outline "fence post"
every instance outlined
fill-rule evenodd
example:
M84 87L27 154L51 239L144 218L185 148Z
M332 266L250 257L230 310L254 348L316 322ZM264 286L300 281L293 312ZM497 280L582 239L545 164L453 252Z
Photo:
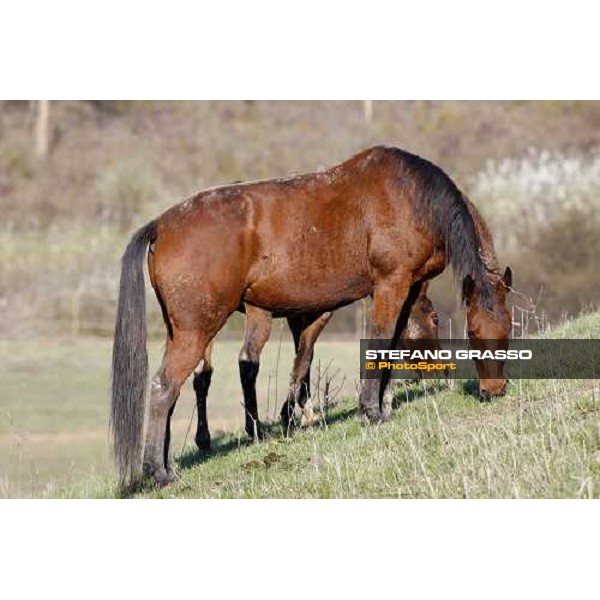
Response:
M39 100L37 103L37 113L35 129L35 152L38 159L43 160L47 156L49 145L49 100Z
M372 122L373 116L373 101L371 100L364 100L363 102L364 114L365 121L369 126Z
M74 292L72 297L71 304L71 334L75 336L79 335L80 331L80 315L81 295L83 291L81 283Z

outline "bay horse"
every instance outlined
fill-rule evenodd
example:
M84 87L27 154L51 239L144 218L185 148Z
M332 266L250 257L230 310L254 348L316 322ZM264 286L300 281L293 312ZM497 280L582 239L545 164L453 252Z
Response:
M468 205L458 187L441 168L420 157L397 148L375 146L330 169L279 179L229 185L202 191L164 212L135 233L123 254L113 351L111 418L115 459L121 490L137 485L143 475L164 486L175 479L169 461L169 421L181 388L228 317L243 304L271 312L274 317L321 314L372 295L371 337L397 343L423 283L441 273L449 263L462 286L471 340L508 340L511 319L505 305L506 285L489 272L480 254L481 241ZM161 366L151 382L145 446L143 440L148 364L146 344L144 265L146 254L150 279L163 315L167 331L166 349ZM388 381L384 374L381 378L364 380L359 397L360 412L368 423L384 422L383 397ZM490 396L503 394L506 382L501 369L494 378L480 380L480 391Z
M315 342L333 315L330 311L315 317L300 315L287 317L287 321L293 337L296 354L290 376L287 397L280 414L284 430L287 434L295 421L294 413L296 404L301 410L300 425L313 424L314 416L310 399L310 370L313 358ZM247 435L255 441L263 438L263 432L258 413L256 390L256 381L260 366L260 355L270 336L272 313L255 307L247 306L244 338L238 361L244 400L245 428ZM411 308L408 323L402 334L402 340L426 340L430 342L428 349L435 350L441 349L439 342L439 318L427 293L428 281L421 288L419 296ZM213 341L207 345L202 361L194 373L193 384L196 396L197 412L197 426L195 442L200 451L210 452L211 440L207 416L207 397L213 373L212 356Z
M512 289L512 271L508 266L502 275L496 255L492 236L487 224L476 207L464 194L464 200L474 222L475 228L480 240L480 256L485 267L488 281L497 288L496 293L501 296ZM508 345L508 339L501 335L497 337L482 338L478 333L477 328L490 327L480 323L479 310L476 303L472 301L474 296L473 289L476 284L472 277L467 276L463 282L463 295L467 310L468 336L472 345L480 349L506 349ZM484 360L474 360L481 383L493 378L503 378L502 364L498 361ZM485 384L479 388L481 400L490 400L495 394L491 393ZM511 328L511 319L508 318L508 332ZM504 382L503 393L507 382Z

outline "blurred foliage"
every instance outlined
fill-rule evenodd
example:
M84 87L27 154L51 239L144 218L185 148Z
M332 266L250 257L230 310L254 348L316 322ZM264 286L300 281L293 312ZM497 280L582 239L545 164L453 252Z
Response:
M573 315L597 305L600 297L600 278L597 273L600 266L600 220L597 213L575 209L565 209L556 220L541 228L535 236L525 241L520 263L520 290L532 298L540 298L539 304L547 313L552 321L566 314Z
M155 200L159 195L160 186L153 172L143 165L137 165L125 159L99 173L94 188L96 201L94 211L99 222L113 224L121 231L129 231L136 226L135 219L139 217L144 205Z
M572 315L598 305L600 294L600 281L597 275L600 257L600 154L596 148L585 153L538 151L530 148L524 157L499 161L488 161L485 168L472 181L471 190L493 232L495 243L500 255L515 268L515 287L552 321L566 314Z

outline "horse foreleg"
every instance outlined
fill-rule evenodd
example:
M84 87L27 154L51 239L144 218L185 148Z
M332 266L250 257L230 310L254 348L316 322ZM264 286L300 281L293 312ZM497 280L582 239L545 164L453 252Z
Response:
M244 398L245 416L245 429L248 435L254 440L263 439L263 433L259 422L256 391L256 381L259 371L260 355L270 335L272 317L271 313L262 309L248 305L246 305L246 321L244 341L239 356L239 369Z
M194 372L193 386L196 394L197 412L197 429L195 437L195 442L199 450L209 452L211 448L211 438L207 420L207 396L210 385L213 372L211 358L213 342L210 342L205 350L203 359Z
M319 336L331 317L331 312L320 315L316 316L289 317L288 323L293 334L296 352L287 397L281 411L281 418L284 429L287 433L294 421L294 413L296 402L302 410L301 425L309 425L315 420L310 401L310 369L314 353L314 346Z
M416 282L411 286L408 294L397 320L392 341L392 348L398 349L402 349L402 341L405 339L426 339L420 336L420 330L417 325L416 334L414 328L416 324L413 315L413 309L417 300L422 292L427 289L428 283ZM391 376L391 372L386 370L382 372L380 385L382 390L379 396L380 408L383 418L386 419L391 416L394 396L394 386L389 384Z
M377 283L374 290L371 331L371 339L391 339L390 348L394 346L394 341L402 332L397 330L397 326L400 322L402 317L401 313L411 287L410 277L405 274L396 274ZM378 379L369 379L363 380L359 401L360 411L364 418L373 423L384 421L389 416L382 412L383 398L389 379L389 373L384 372Z

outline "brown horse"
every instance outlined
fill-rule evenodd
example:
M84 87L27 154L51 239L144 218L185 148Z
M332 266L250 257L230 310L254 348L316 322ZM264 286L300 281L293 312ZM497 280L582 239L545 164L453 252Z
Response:
M480 239L480 256L485 267L487 281L494 289L503 306L506 294L512 288L512 272L508 266L502 274L499 266L490 230L476 207L467 197L463 195L464 200L473 219L476 231ZM493 349L506 349L508 345L508 339L502 335L507 328L510 333L511 322L507 311L504 316L504 322L499 324L498 335L493 335L493 329L490 336L490 325L485 320L485 314L483 323L477 304L471 300L477 295L473 292L476 284L473 278L469 276L463 281L463 295L467 309L468 335L473 345L480 349L488 348ZM483 360L474 360L480 379L480 395L483 400L488 400L495 394L488 390L496 390L500 386L503 394L507 382L503 379L502 364L497 361ZM486 332L485 337L481 335L481 328Z
M293 336L296 355L290 377L288 393L281 415L284 431L288 432L294 421L295 405L299 406L302 412L299 418L301 425L309 425L315 420L310 402L310 369L313 357L314 346L319 335L331 318L332 312L327 312L313 320L312 324L308 324L305 316L288 317L287 321ZM239 369L244 399L245 419L245 428L248 435L254 440L263 439L263 434L258 415L256 392L256 380L259 370L261 352L270 335L272 313L249 306L246 309L246 324L243 344L239 357ZM422 287L418 298L412 307L407 326L402 335L402 340L427 340L431 342L430 349L435 350L440 349L439 340L439 319L427 294L427 281ZM207 397L213 371L211 356L213 342L207 346L203 359L194 374L193 386L196 393L197 411L197 428L195 439L197 447L202 451L210 451L211 439L207 419Z
M271 312L274 317L323 314L369 295L373 298L370 337L398 341L423 282L439 274L450 263L463 287L471 339L509 339L510 319L505 304L505 284L491 277L480 254L481 240L464 197L449 177L437 165L397 148L375 147L327 170L281 179L226 186L203 191L175 206L134 234L123 256L114 345L111 416L116 464L122 489L140 480L140 467L160 485L175 478L169 464L169 422L181 387L199 362L209 344L229 316L243 304ZM166 351L160 369L152 380L146 440L142 458L147 362L143 263L148 249L149 276L163 313L167 331ZM360 393L360 411L369 422L385 420L381 409L387 378L365 380ZM480 381L481 392L493 396L504 392L505 381L501 372L496 378Z

